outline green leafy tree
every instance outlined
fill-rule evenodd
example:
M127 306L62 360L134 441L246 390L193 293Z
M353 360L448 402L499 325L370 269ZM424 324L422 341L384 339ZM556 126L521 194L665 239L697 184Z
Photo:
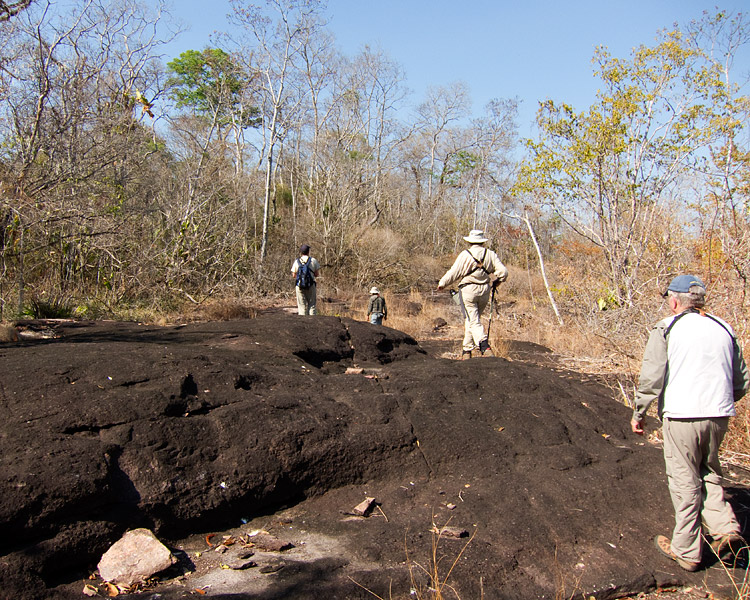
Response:
M716 68L706 62L700 49L687 42L680 31L664 32L657 46L636 48L629 60L614 58L604 49L598 49L594 61L602 84L597 103L579 114L571 106L548 101L542 104L538 113L539 139L526 141L532 157L523 164L517 192L531 192L577 233L601 249L605 261L602 275L618 305L630 306L644 282L646 265L650 265L648 276L667 270L666 256L653 256L652 250L669 246L655 243L661 224L670 220L669 204L679 193L683 175L691 174L699 156L712 138L713 99L722 88Z
M248 93L251 89L252 78L226 51L214 48L207 48L202 51L188 50L166 65L172 74L168 82L171 98L175 101L178 108L190 108L200 115L209 116L216 114L220 125L232 124L240 128L257 127L261 124L258 108L249 103Z

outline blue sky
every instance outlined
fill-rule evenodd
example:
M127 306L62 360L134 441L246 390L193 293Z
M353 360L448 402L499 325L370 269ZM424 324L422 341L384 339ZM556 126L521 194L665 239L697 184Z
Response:
M520 100L519 134L529 136L538 102L547 98L570 103L578 110L584 110L595 101L597 82L593 76L591 60L597 45L606 46L612 55L625 58L635 46L653 44L659 30L700 18L704 10L712 10L715 5L729 11L749 11L750 0L729 0L723 3L686 0L462 0L328 0L327 14L330 29L343 53L353 57L364 45L382 49L406 71L406 84L413 92L413 103L418 103L427 87L462 81L468 85L476 114L492 98L516 98ZM167 48L176 55L187 49L201 49L210 44L211 32L228 30L226 16L231 10L228 0L174 0L173 14L191 28ZM750 72L750 50L748 46L744 59L744 74ZM209 3L211 11L203 9Z

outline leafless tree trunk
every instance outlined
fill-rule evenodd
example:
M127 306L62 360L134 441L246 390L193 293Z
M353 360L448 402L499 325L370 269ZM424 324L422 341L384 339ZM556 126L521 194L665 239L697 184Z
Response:
M315 17L318 6L317 0L307 0L303 2L292 0L267 0L266 6L274 15L270 18L260 6L237 0L233 0L234 20L252 33L259 46L256 56L256 63L263 76L264 109L263 114L266 131L268 135L264 156L265 166L265 183L260 258L261 270L268 252L273 177L276 146L279 141L279 132L282 109L287 101L286 86L290 70L297 68L295 63L305 39L309 37L309 31L317 26Z
M532 226L527 214L523 216L505 213L500 213L505 216L514 219L519 220L525 224L527 228L532 241L536 250L540 266L540 269L549 300L560 326L564 324L560 314L555 300L550 288L546 273L543 256Z

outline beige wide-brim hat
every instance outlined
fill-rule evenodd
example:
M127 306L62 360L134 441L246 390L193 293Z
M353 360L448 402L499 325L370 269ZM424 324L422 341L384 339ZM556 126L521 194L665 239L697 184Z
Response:
M369 292L371 294L380 294L380 292L378 288L376 287L372 287Z
M488 241L488 239L484 237L484 233L483 230L471 230L469 235L462 238L467 242L473 244L479 244L484 243Z

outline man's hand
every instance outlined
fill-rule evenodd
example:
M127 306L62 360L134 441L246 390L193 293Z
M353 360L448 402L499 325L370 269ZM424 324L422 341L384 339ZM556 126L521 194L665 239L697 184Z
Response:
M631 422L631 428L633 432L638 435L644 435L644 429L643 427L646 419L638 420L632 417Z
M437 291L442 291L443 289L443 287L439 285L437 287Z

